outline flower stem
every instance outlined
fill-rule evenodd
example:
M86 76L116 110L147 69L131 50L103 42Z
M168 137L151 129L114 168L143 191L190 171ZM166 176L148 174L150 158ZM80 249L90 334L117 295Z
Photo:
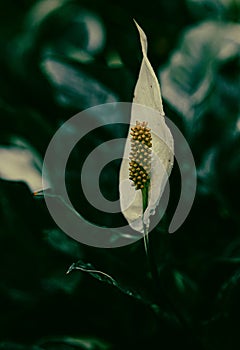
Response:
M153 253L151 252L151 248L149 238L149 234L148 229L145 223L143 221L144 235L144 246L145 252L151 275L152 280L155 285L154 287L157 292L158 278L158 272L156 263L154 257ZM143 211L143 213L144 213L148 205L148 198L149 186L149 182L142 190Z

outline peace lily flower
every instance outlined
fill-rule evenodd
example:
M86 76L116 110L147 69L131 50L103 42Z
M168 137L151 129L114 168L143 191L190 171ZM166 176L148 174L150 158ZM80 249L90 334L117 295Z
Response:
M150 216L154 214L161 197L172 168L173 164L174 153L173 138L170 131L165 122L160 87L157 78L147 57L147 39L145 33L135 21L139 33L143 56L138 80L135 88L131 114L130 126L125 147L124 154L120 170L120 182L119 186L121 210L129 224L133 229L142 233L147 233L150 225Z

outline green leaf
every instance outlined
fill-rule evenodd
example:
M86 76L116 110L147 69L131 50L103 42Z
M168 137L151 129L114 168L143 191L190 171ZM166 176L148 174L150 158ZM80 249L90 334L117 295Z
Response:
M81 69L70 62L61 58L50 56L44 59L41 66L43 72L51 84L55 91L56 98L59 104L63 106L85 109L100 104L114 102L118 100L117 96L105 86L93 77L89 75Z
M16 139L12 145L8 146L0 146L0 178L12 181L22 181L26 183L32 192L33 192L42 188L41 163L41 159L35 149L25 142L20 139Z
M0 350L44 350L44 349L34 345L34 346L23 345L15 343L7 342L1 342L0 345Z
M164 97L171 107L181 115L185 121L188 129L199 127L200 117L206 112L216 114L225 119L227 111L234 108L239 110L238 89L239 91L239 73L240 71L238 63L234 64L235 60L238 62L240 45L240 39L239 35L240 25L231 23L223 23L210 21L201 23L194 27L189 29L182 35L179 46L173 53L171 58L166 66L161 72L160 77L161 77L162 91ZM229 65L228 74L224 73Z
M149 300L144 296L140 294L136 291L123 285L117 281L110 275L102 271L95 269L93 265L89 263L86 263L80 260L78 262L71 265L68 269L67 274L75 270L79 270L83 272L88 274L99 281L107 284L118 289L122 293L136 300L145 305L153 311L156 315L162 319L166 320L169 322L177 323L175 316L165 312L159 306L153 302Z
M229 21L230 20L237 21L240 17L240 4L238 0L235 1L231 0L187 0L187 5L190 11L195 17L200 18L205 18L203 19L211 18L225 20Z
M62 336L58 337L52 337L40 339L37 343L37 344L41 349L48 350L102 350L107 350L111 348L110 344L103 340L99 338L95 337L75 337L65 336Z

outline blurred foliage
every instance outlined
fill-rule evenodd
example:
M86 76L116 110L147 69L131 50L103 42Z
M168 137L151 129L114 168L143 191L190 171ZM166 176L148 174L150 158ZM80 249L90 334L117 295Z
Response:
M1 263L0 300L1 306L0 329L0 349L8 350L141 349L182 347L186 349L237 349L240 345L239 335L240 319L240 222L239 218L240 124L240 0L178 0L143 3L135 0L116 3L108 1L62 0L10 0L0 3L0 116L1 120L0 139L0 243ZM63 122L76 113L88 107L111 101L131 101L141 59L138 37L132 18L136 19L145 31L149 40L149 58L160 77L166 113L183 132L192 148L198 172L198 186L195 201L189 217L176 235L168 235L167 229L178 200L180 184L177 164L171 176L171 201L164 218L150 236L159 270L159 290L156 296L150 279L142 242L118 249L96 249L79 244L60 231L51 218L41 198L34 198L30 190L32 183L22 170L20 179L12 159L18 159L18 168L29 173L29 167L40 176L40 161L53 134ZM84 198L76 190L80 179L79 166L85 157L80 151L73 151L67 173L68 189L77 208L84 207ZM126 129L98 130L89 136L83 147L85 153L108 139L126 135ZM113 200L117 195L117 178L119 163L115 162L106 167L102 182L103 192ZM78 270L66 275L69 265ZM95 212L89 209L89 215L95 216ZM100 219L108 221L104 215ZM8 154L9 162L4 156Z

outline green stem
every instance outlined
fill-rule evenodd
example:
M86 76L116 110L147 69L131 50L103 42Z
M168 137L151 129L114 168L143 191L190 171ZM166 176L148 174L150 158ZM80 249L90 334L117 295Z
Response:
M150 266L150 255L151 257L150 250L149 237L146 225L145 225L143 221L144 235L144 247L147 259L147 260ZM142 196L143 212L143 216L148 204L148 193L149 187L147 184L142 190Z
M154 256L151 251L151 247L150 245L148 229L144 222L143 221L144 235L144 246L145 252L151 275L152 280L155 285L155 289L157 290L157 286L158 276L157 266L155 262ZM148 205L148 198L149 186L149 182L142 190L143 213L143 215Z

